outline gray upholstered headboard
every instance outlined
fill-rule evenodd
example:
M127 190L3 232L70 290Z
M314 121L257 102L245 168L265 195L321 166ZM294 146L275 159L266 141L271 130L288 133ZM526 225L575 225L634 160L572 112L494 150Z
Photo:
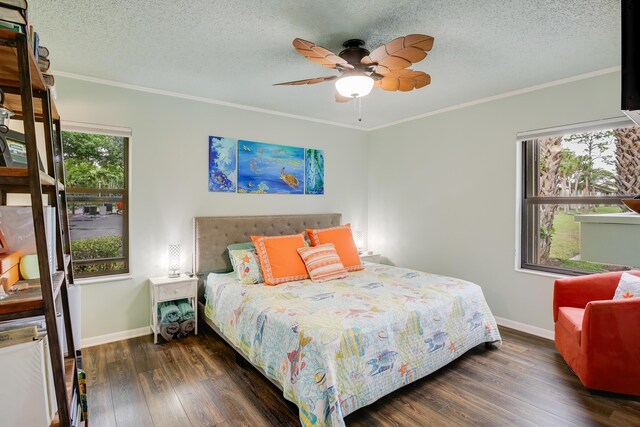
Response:
M250 242L252 235L283 235L304 232L306 228L323 228L341 225L341 214L333 213L329 214L285 215L219 217L194 217L194 270L200 277L210 272L226 272L232 269L226 247L234 243Z

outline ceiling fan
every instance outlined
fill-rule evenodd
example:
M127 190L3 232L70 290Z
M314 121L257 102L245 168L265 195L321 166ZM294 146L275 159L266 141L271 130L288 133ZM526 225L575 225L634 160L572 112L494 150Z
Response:
M409 91L422 88L430 84L432 78L424 72L408 69L412 64L422 61L433 46L434 38L430 36L419 34L412 34L407 36L397 38L390 42L377 48L371 52L364 48L365 42L359 39L350 39L343 43L344 49L337 55L326 49L311 42L299 38L293 39L293 45L297 52L316 63L339 71L339 76L327 76L281 83L274 85L300 85L321 83L335 80L337 102L345 102L368 95L375 86L387 91Z

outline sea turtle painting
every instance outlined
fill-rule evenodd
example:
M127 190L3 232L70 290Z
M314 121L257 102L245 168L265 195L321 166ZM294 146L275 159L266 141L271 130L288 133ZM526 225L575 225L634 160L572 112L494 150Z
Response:
M281 179L288 185L292 188L297 188L299 185L299 180L292 174L286 174L284 173L285 169L284 166L281 170L280 175L280 179Z

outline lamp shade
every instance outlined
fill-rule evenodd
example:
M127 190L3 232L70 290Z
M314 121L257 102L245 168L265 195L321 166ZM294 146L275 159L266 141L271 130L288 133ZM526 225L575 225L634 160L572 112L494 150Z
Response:
M364 232L359 230L354 230L353 233L354 241L359 252L362 252L364 248Z
M170 244L168 248L168 263L169 277L178 277L180 274L181 257L180 254L180 244Z
M334 83L339 94L345 97L360 97L368 95L371 91L374 85L374 81L372 78L365 75L347 75L340 78Z

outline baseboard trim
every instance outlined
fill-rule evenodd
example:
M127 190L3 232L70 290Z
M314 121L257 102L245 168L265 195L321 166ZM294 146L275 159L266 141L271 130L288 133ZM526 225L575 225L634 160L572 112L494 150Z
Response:
M150 326L134 329L82 339L81 343L83 348L99 345L122 340L143 336L151 334L152 332ZM555 332L523 323L495 316L496 321L499 325L503 326L533 335L552 340L554 339L554 333Z
M104 344L127 339L148 335L152 333L150 326L145 326L145 327L123 331L87 338L82 339L81 344L83 349L84 348Z
M537 336L551 340L554 340L554 331L548 330L538 327L515 321L495 316L496 321L499 325Z

